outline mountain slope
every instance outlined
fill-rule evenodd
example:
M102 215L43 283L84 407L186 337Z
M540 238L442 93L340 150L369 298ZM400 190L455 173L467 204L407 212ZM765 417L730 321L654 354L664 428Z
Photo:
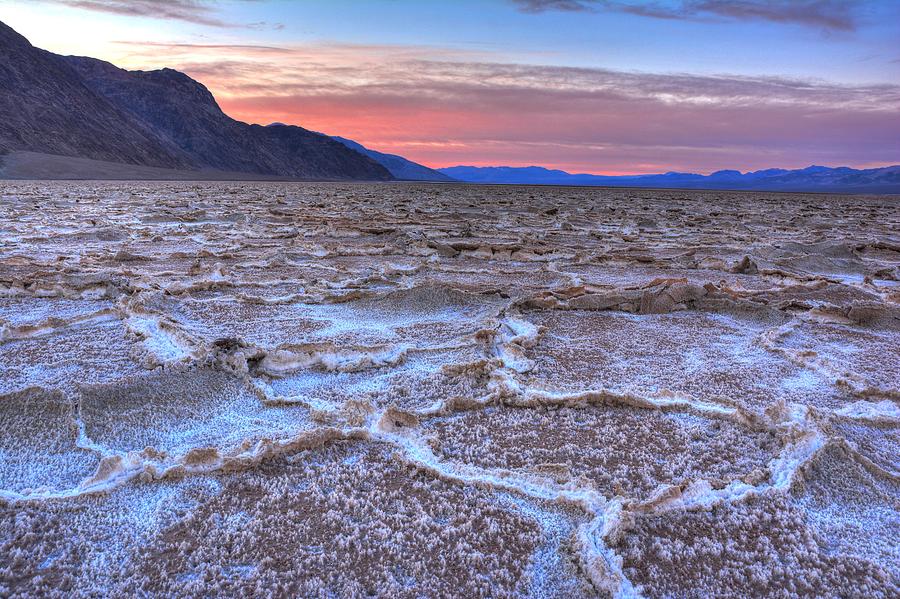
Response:
M150 132L86 86L77 73L55 55L33 47L26 39L0 21L0 152L24 151L81 156L87 158L159 167L176 168L190 166L186 160L172 152Z
M352 140L337 136L332 136L333 139L358 152L365 154L386 168L397 179L403 180L420 181L452 182L456 180L445 174L397 155L384 153L372 150ZM282 126L277 123L269 126Z
M670 172L666 174L614 176L570 173L538 167L489 167L457 166L438 170L461 181L476 183L503 184L533 184L626 187L708 189L727 189L761 191L789 191L871 193L900 193L900 166L894 166L870 169L835 168L816 166L793 170L779 169L769 169L744 173L734 170L717 171L709 175Z
M247 124L228 117L220 108L212 95L203 85L184 74L171 69L151 71L126 71L106 62L92 58L71 56L61 58L81 75L87 86L148 127L171 148L183 154L197 166L229 171L307 178L388 180L392 178L389 172L378 163L325 136L294 126L272 128Z
M24 37L0 22L0 155L24 153L16 164L41 172L39 155L63 170L88 165L84 160L193 171L201 170L209 176L233 176L235 172L281 178L391 180L389 171L370 158L327 137L299 127L284 127L277 130L235 121L221 111L212 94L201 84L184 74L170 69L130 72L94 58L62 57L34 47ZM75 158L79 160L64 169L53 156ZM112 167L94 165L89 168L105 172ZM173 173L174 178L183 178L183 173Z

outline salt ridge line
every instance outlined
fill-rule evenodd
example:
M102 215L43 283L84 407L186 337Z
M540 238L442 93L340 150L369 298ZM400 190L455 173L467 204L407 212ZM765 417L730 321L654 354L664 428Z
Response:
M785 324L762 334L758 337L760 345L771 352L781 354L797 365L817 372L833 379L835 385L839 387L846 387L856 396L861 398L880 397L895 399L900 399L900 390L885 389L868 385L863 377L856 373L840 366L830 359L819 355L813 350L801 349L797 350L788 348L778 344L778 340L790 334L805 321L801 318L796 318Z
M777 330L766 333L762 337L763 346L774 352L783 354L802 366L810 367L810 363L804 360L802 356L797 356L795 352L791 352L781 347L777 346L774 340L788 332L795 323L788 323ZM527 327L533 327L529 323L516 319L507 319L506 326L511 327L526 327L527 334L519 335L506 339L504 343L500 344L500 353L504 351L505 346L512 345L518 345L527 339L529 343L533 343L536 338L537 332ZM137 321L133 327L138 332L147 336L148 331L142 330L141 322ZM126 305L122 308L130 315L134 313L134 305ZM177 329L177 323L171 322L167 328ZM875 390L877 394L891 394L882 390ZM821 366L819 370L829 371L825 366ZM165 346L172 346L174 343L166 343ZM813 367L820 366L815 361ZM196 341L190 344L197 346ZM528 367L526 362L522 367ZM155 335L148 335L150 338Z
M59 330L81 324L111 320L119 317L118 311L113 308L105 308L89 314L79 315L68 319L52 317L39 322L17 325L7 325L0 321L0 342L11 340L25 339L52 334Z
M397 417L387 412L378 420L380 431L387 433L386 439L398 445L398 437L405 440L406 457L412 459L416 465L423 466L465 484L477 484L510 489L539 499L574 502L595 515L595 521L579 530L583 564L594 584L618 597L623 598L637 596L631 584L621 570L621 561L608 547L607 540L618 535L632 513L645 512L659 513L666 510L708 507L716 503L740 501L748 495L777 491L784 492L789 488L797 471L814 456L824 443L823 437L818 431L811 433L805 410L792 410L786 414L791 418L803 413L804 420L790 420L780 425L797 425L805 435L797 442L788 444L779 456L770 463L770 483L756 486L734 481L723 489L714 490L706 480L695 480L683 487L671 486L659 488L655 497L646 502L635 504L619 498L608 499L592 490L569 485L561 487L549 479L531 476L524 477L505 470L490 470L466 465L452 464L437 459L422 441L417 442L397 432L391 421Z
M667 399L645 398L616 395L608 392L600 393L588 392L556 396L551 403L558 405L580 405L586 402L612 402L645 409L668 409L685 410L713 417L732 419L741 424L761 424L758 418L748 419L740 410L723 407L711 411L709 404L702 403L696 404L689 399L682 399L674 404ZM367 428L336 429L332 427L319 428L303 432L292 438L260 440L253 449L241 448L220 454L217 450L209 456L221 455L222 461L218 466L211 466L212 471L228 463L235 464L246 459L254 459L271 451L281 452L280 448L291 447L300 440L321 431L344 430L350 439L364 429L373 439L386 431L392 433L394 429L385 424L391 416L405 413L394 408L389 408L370 418L375 422ZM79 431L78 446L100 454L103 458L121 459L126 466L110 470L108 464L97 469L110 472L114 470L137 471L152 464L154 470L164 476L174 467L197 462L197 455L191 455L194 451L205 452L211 448L204 447L188 450L186 455L160 462L154 449L149 457L143 452L118 452L89 440L79 411L76 423ZM803 406L790 406L783 409L779 419L771 421L770 426L781 427L794 427L808 435L811 430L815 430L815 437L821 436L808 417L808 410ZM777 467L785 460L797 463L790 445L784 450L787 454L774 460L775 472L792 471L796 468ZM541 407L546 406L545 397L511 402L522 407ZM438 411L426 410L421 416L427 416L433 413L448 413L445 407ZM467 410L476 409L481 406L474 405L463 408ZM399 437L388 435L388 439L399 441ZM405 439L401 446L411 447ZM200 471L209 472L205 465ZM409 413L414 420L418 415ZM429 450L430 459L435 459ZM420 448L417 452L427 451ZM803 447L802 441L797 447ZM95 476L91 479L102 478Z

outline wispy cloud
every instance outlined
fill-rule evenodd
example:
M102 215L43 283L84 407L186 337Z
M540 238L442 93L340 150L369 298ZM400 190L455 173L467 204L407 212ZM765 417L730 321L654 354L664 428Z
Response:
M182 21L206 26L222 28L240 28L259 29L271 26L265 22L237 23L222 19L219 14L216 0L42 0L48 3L53 3L75 8L118 15ZM282 24L277 23L270 25L276 29L284 28Z
M261 53L292 54L293 50L285 47L261 45L257 44L214 44L167 42L135 41L131 40L116 40L111 43L126 47L131 46L144 51L149 48L158 48L171 54L180 51L206 51L210 50L223 51L239 51L249 53Z
M731 20L756 20L780 23L790 23L832 30L850 31L856 29L858 13L862 3L858 0L682 0L673 2L620 0L513 0L524 12L569 11L597 12L602 11L614 11L661 19L696 20L722 19Z
M395 152L438 166L460 163L543 164L581 171L643 172L673 169L700 171L728 167L804 166L810 164L900 162L900 85L842 85L823 81L776 77L709 76L497 63L438 48L419 49L400 46L317 44L276 48L154 44L143 49L138 44L128 46L133 67L174 66L202 81L216 94L223 109L236 118L261 123L280 121L354 138L377 149Z

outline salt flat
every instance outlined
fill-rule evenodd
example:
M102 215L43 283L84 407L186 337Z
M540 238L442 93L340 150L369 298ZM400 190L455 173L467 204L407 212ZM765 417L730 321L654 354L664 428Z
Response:
M405 184L22 182L0 185L0 596L464 596L503 597L898 596L900 590L900 204L895 197Z

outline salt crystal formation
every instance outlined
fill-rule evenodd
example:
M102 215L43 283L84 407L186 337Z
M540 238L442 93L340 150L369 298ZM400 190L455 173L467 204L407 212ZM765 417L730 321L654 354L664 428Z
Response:
M894 198L411 184L20 183L0 187L0 596L606 597L899 596L900 574L900 206Z

